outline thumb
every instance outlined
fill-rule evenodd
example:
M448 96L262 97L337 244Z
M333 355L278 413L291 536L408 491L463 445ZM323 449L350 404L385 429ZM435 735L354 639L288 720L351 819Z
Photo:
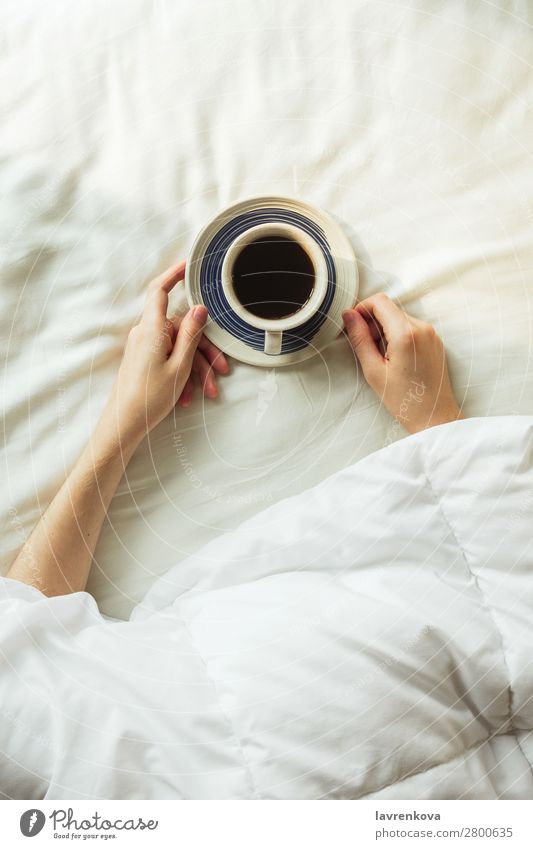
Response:
M208 316L208 312L206 307L202 305L192 307L180 322L175 344L169 359L171 366L177 370L183 371L183 376L188 377L191 371L195 353L202 336L202 332Z
M379 370L383 368L383 359L379 351L376 346L369 327L362 315L356 309L351 309L343 312L343 318L346 330L346 334L353 350L360 364L366 379L372 385L375 379L375 375L379 374ZM373 380L369 379L371 375Z

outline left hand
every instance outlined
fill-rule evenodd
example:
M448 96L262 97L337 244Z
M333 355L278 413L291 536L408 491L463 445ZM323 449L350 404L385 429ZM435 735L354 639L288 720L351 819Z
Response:
M177 403L186 408L191 402L194 390L193 375L196 375L206 397L215 398L218 394L215 373L226 374L230 369L223 353L201 333L207 319L207 307L195 306L184 315L167 318L168 294L185 275L185 262L180 262L149 283L144 309L140 322L131 329L117 378L108 404L120 436L138 441L168 415Z
M463 414L454 394L447 367L444 344L431 325L405 313L383 292L366 299L343 313L347 336L367 381L391 414L411 433L463 418Z

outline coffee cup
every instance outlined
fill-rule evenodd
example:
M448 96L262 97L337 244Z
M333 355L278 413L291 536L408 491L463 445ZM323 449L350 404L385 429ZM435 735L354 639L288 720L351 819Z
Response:
M264 353L277 356L281 353L284 333L294 330L309 320L319 310L327 291L328 277L326 264L321 248L308 233L296 226L283 223L268 223L252 227L242 233L232 242L227 251L221 269L223 291L232 311L244 321L265 333Z

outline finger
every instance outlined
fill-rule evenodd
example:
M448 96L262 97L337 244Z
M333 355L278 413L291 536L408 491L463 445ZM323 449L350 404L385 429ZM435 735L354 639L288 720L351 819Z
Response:
M202 335L203 328L207 319L208 312L206 307L198 305L193 307L184 317L180 324L176 340L168 361L171 367L177 371L179 370L188 376L190 375L195 354Z
M218 347L208 340L206 336L202 334L198 347L202 352L215 371L221 374L226 374L230 372L230 367L226 357ZM179 314L175 314L172 319L177 332L184 316Z
M347 337L354 352L362 368L363 372L369 383L373 384L379 372L385 368L384 360L377 347L367 323L360 314L357 309L343 311L343 319L345 324Z
M204 396L215 399L218 395L218 391L214 374L212 367L203 354L197 350L194 356L192 369L198 377Z
M148 287L153 287L153 289L161 289L167 292L167 294L173 289L176 284L184 279L186 267L186 261L183 260L170 267L160 275L152 280Z
M377 319L383 330L383 332L388 343L403 336L408 325L408 321L405 314L388 296L383 293L379 293L366 299L358 304L355 309L360 313L368 320L367 316Z
M229 364L225 356L220 349L203 336L200 341L199 348L214 370L221 374L227 374L230 369Z
M367 323L373 339L380 348L386 345L386 342L383 329L380 323L374 315L365 309L359 309L355 307L365 320Z
M166 319L166 315L168 307L168 295L176 283L184 279L185 271L185 260L168 269L149 283L143 313L142 320L146 323L159 324Z
M186 382L179 399L178 398L178 403L183 407L187 407L191 404L194 392L194 382L192 378L193 377L189 377Z
M161 327L165 321L168 305L168 294L162 290L148 292L147 294L141 320L142 325Z

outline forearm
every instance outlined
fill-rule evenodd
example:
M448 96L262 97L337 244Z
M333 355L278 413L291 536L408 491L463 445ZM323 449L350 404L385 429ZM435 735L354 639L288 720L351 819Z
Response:
M185 263L181 261L150 283L141 321L131 329L113 391L91 440L8 572L8 577L35 586L48 596L67 594L85 589L94 552L109 505L129 461L142 438L174 409L177 401L188 407L194 387L192 369L198 374L206 396L215 398L217 394L214 372L228 373L228 364L222 352L201 334L207 318L207 308L198 304L182 318L167 319L168 292L185 277Z
M139 440L133 435L121 434L115 420L112 404L108 404L88 444L69 475L12 565L7 577L35 586L49 597L85 590L94 552L109 505Z

